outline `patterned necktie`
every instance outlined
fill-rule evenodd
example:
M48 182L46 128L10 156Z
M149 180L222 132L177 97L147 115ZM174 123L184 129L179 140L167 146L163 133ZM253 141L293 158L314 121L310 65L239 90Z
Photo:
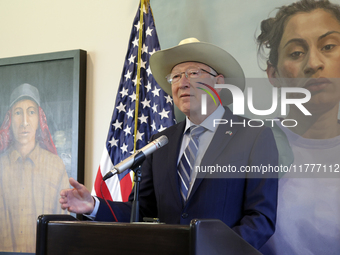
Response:
M198 150L199 140L199 136L204 132L207 130L203 127L194 125L194 126L189 127L191 128L186 132L190 131L190 140L184 152L178 165L178 169L177 171L179 176L180 188L181 195L183 199L184 204L185 204L190 186L189 187L190 181L191 171L196 158L196 155Z

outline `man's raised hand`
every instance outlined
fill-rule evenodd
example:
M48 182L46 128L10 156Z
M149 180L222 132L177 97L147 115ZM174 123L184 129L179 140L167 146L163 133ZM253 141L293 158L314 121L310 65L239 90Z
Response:
M75 188L71 189L65 189L60 192L61 199L60 197L59 201L62 209L79 214L91 214L94 208L94 198L92 197L90 192L85 186L81 184L71 177L69 180L70 184Z

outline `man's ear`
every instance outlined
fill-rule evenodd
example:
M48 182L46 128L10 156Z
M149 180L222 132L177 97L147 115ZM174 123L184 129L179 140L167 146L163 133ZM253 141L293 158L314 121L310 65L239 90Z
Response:
M268 62L267 63L267 67L266 72L270 82L274 87L281 87L280 82L278 80L278 76L277 72L276 67L275 67L271 64Z
M220 75L216 76L217 79L216 84L225 84L224 76L222 74L218 74ZM217 88L215 89L217 92L218 93L223 89L221 88Z

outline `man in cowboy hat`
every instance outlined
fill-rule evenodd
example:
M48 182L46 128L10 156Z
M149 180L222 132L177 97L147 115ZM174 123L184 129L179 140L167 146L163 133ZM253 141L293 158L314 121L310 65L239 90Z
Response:
M188 38L175 47L157 52L150 58L150 65L154 76L159 85L172 96L175 104L181 112L185 114L186 119L158 134L153 139L166 134L170 143L146 158L142 166L142 178L139 201L141 217L158 217L160 221L170 224L189 224L193 218L213 218L221 220L256 248L260 248L273 233L276 219L277 191L277 180L269 178L247 178L247 173L226 174L220 178L213 178L214 175L196 172L198 167L207 166L232 166L238 169L242 166L277 165L277 151L271 129L263 127L253 128L241 125L214 125L215 119L225 119L241 124L244 118L233 115L229 109L224 107L213 98L219 97L225 103L232 103L224 89L214 89L214 84L225 84L225 76L243 91L245 84L244 74L239 64L229 53L214 45L201 42L194 38ZM60 206L73 212L90 214L100 221L113 221L114 218L105 202L98 198L93 199L84 186L70 178L70 183L76 189L61 192ZM119 221L130 221L131 203L112 202L111 205ZM211 97L204 96L213 93L217 93ZM205 107L202 107L202 97ZM200 133L193 132L200 129Z

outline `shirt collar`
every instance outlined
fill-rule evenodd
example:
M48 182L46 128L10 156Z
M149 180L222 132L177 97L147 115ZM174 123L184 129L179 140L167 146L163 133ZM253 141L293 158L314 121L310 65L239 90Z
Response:
M37 163L38 157L40 154L40 149L41 149L38 143L37 143L34 149L27 155L26 160L32 163L34 166L36 161ZM22 161L22 158L19 152L12 146L11 147L9 153L11 162Z
M214 119L220 119L223 117L225 110L223 106L221 105L219 105L216 110L205 119L199 126L205 127L208 130L212 132L213 132L216 130L217 126L214 126ZM197 124L192 123L186 115L186 125L183 133L184 133L192 126Z
M20 158L21 160L21 156L20 154L17 150L16 151L12 145L9 149L9 157L11 162L15 162Z

